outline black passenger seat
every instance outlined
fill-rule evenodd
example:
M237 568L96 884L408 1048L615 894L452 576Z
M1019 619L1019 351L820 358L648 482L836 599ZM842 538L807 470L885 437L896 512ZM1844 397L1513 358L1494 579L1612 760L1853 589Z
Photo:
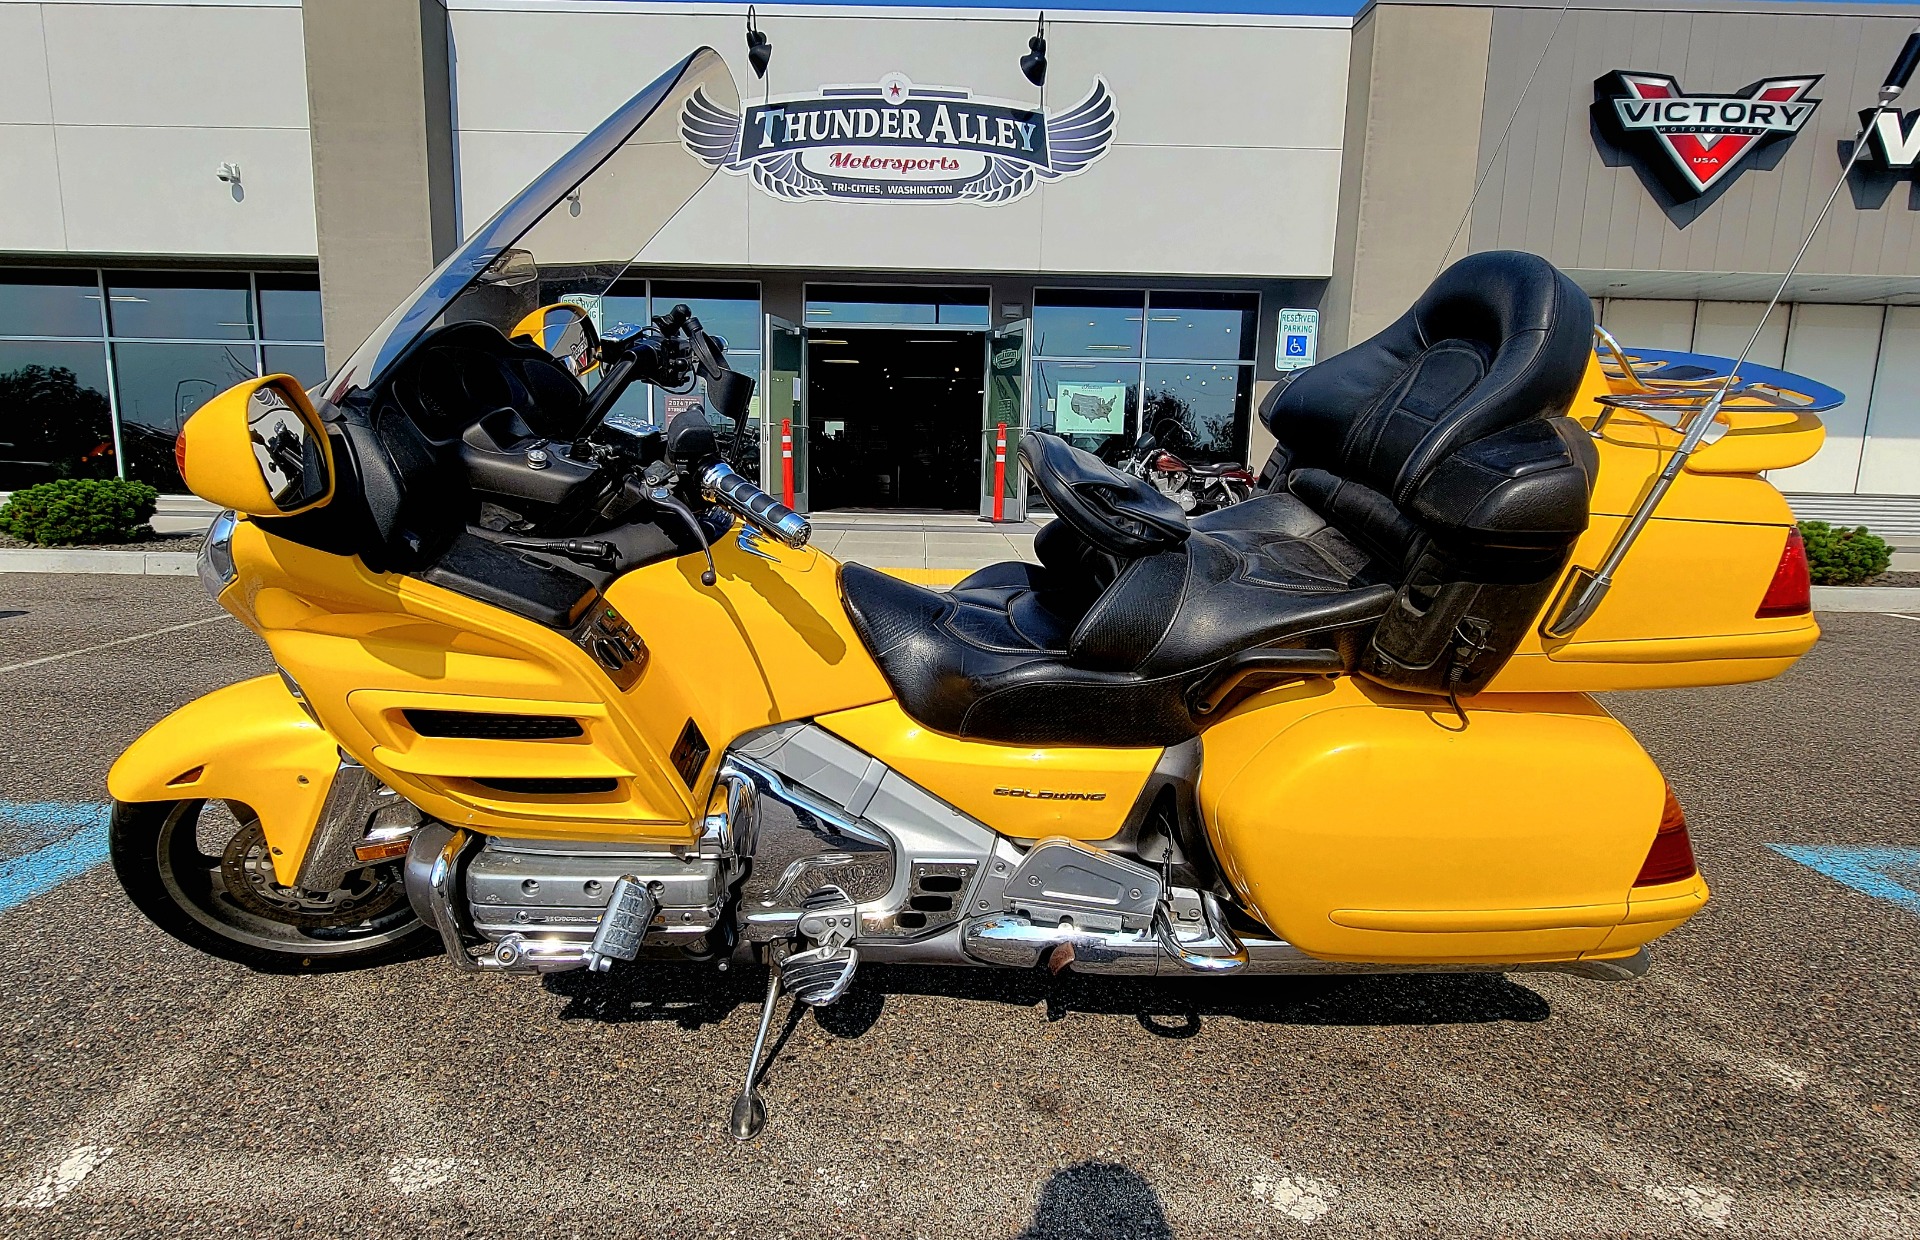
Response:
M1248 502L1183 523L1171 501L1048 434L1029 433L1021 457L1059 514L1035 542L1041 565L1003 564L980 570L943 596L854 564L843 569L842 592L855 625L906 711L928 727L955 735L1026 744L1169 745L1196 734L1203 720L1197 694L1252 652L1424 694L1475 693L1503 666L1541 609L1586 524L1597 455L1583 430L1566 416L1591 356L1592 306L1580 288L1540 257L1511 251L1474 255L1446 270L1406 315L1378 335L1305 371L1264 403L1261 414L1278 441L1270 489Z

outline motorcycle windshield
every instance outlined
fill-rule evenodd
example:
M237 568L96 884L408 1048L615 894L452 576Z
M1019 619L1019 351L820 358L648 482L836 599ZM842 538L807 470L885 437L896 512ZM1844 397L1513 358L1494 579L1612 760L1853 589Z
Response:
M421 283L326 382L326 399L336 403L352 389L376 384L399 356L432 327L458 321L483 320L507 334L531 311L551 302L605 293L646 245L713 175L714 169L691 154L680 140L682 106L698 91L717 105L738 111L738 92L720 54L703 46L638 93L495 214Z

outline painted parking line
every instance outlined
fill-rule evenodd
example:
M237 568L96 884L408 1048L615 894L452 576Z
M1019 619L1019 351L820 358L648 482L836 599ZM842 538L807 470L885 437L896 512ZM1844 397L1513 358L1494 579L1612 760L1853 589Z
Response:
M1902 847L1837 847L1802 845L1770 844L1769 848L1863 894L1893 903L1920 915L1920 848Z
M0 847L28 845L27 850L0 860L0 913L50 890L107 859L107 826L110 807L104 803L47 802L31 803L0 801Z

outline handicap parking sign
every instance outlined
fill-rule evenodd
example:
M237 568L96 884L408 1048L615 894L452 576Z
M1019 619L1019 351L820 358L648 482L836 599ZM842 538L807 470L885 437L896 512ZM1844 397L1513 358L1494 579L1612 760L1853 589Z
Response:
M1282 309L1279 313L1278 329L1279 341L1275 363L1277 369L1287 371L1312 365L1316 361L1317 345L1318 311L1310 309Z

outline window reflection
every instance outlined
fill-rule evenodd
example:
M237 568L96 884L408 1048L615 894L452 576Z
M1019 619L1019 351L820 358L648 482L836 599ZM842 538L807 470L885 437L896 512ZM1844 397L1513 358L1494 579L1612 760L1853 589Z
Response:
M105 360L101 344L88 342L0 341L0 490L12 490L64 477L112 477L116 472Z
M1254 356L1258 297L1247 293L1176 292L1153 292L1147 320L1147 357L1174 359L1252 361Z
M320 291L317 278L309 276L263 274L256 278L261 312L261 335L263 339L286 341L319 341L323 339Z
M815 285L808 288L804 319L809 327L827 327L867 324L911 325L917 324L985 327L990 323L989 289L956 287Z
M148 482L164 491L181 492L185 487L174 466L174 440L187 419L206 401L227 388L255 374L255 360L251 344L114 344L113 354L127 476Z
M283 373L292 375L305 387L311 389L323 383L326 378L324 348L316 345L266 345L263 349L265 374Z
M0 336L100 337L102 331L98 286L94 271L27 270L0 274Z
M1040 291L1036 292L1033 314L1034 352L1036 356L1140 357L1145 296L1138 292L1072 291Z
M174 492L183 489L172 465L172 441L180 424L210 396L258 373L288 373L310 387L325 381L319 282L312 273L137 271L103 273L92 269L14 268L0 271L0 491L64 476L110 476L122 472ZM115 450L114 402L118 402L120 453ZM105 331L100 287L107 290ZM107 380L111 355L116 380Z
M247 276L243 275L190 276L179 273L107 273L110 330L114 336L153 339L247 340L254 335Z
M1240 459L1249 424L1251 371L1238 365L1218 365L1149 363L1146 368L1146 390L1141 427L1164 448L1209 462Z

